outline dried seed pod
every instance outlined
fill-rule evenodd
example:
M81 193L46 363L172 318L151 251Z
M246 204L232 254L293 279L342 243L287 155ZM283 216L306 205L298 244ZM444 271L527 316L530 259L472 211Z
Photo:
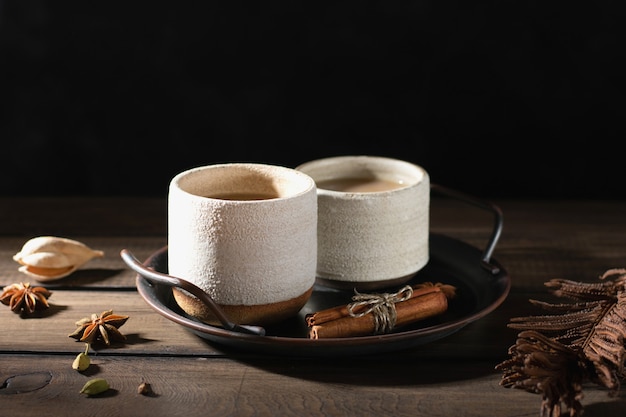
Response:
M138 394L144 395L147 396L152 396L154 395L154 391L152 389L151 384L144 382L142 382L138 387Z
M80 372L86 370L90 365L90 358L88 354L83 352L83 353L78 354L74 360L72 366L72 368Z
M19 267L19 271L31 276L40 281L48 281L58 279L69 275L91 259L104 256L104 252L92 249L78 241L66 238L50 236L41 236L28 240L19 252L13 256L14 260L23 266Z
M38 310L46 309L49 308L48 298L52 295L52 292L43 287L37 286L33 287L28 283L14 283L5 287L4 286L2 293L0 293L0 301L2 304L9 305L12 311L19 313L31 314Z
M87 381L79 393L85 394L89 396L97 395L109 390L110 387L108 382L102 378L95 378Z

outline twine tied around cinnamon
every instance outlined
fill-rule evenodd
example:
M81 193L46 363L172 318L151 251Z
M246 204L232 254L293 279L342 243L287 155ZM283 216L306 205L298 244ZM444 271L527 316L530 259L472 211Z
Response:
M350 317L362 317L371 313L373 317L375 326L374 333L377 334L387 333L393 329L396 323L397 316L395 303L403 302L411 298L413 293L413 289L409 284L394 293L368 294L360 293L355 290L355 294L352 298L353 302L347 306ZM359 309L358 313L354 312Z

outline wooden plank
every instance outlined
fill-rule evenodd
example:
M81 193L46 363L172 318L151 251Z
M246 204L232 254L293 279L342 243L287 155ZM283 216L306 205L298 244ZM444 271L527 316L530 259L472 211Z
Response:
M513 201L500 204L505 214L504 229L501 241L494 254L506 267L511 274L514 290L543 289L546 281L555 278L563 278L578 281L593 282L597 280L598 276L609 268L626 266L626 239L626 203L593 201L579 202L523 202Z
M107 197L67 197L63 198L43 197L2 198L0 200L0 235L27 238L44 235L50 235L72 237L95 236L153 236L162 237L166 235L167 225L167 199L151 198Z
M541 400L539 395L499 386L500 377L487 362L415 360L409 363L402 358L380 362L372 360L316 361L282 358L235 361L222 358L193 358L96 356L91 369L82 374L71 368L72 355L18 355L3 355L3 364L0 373L0 409L9 409L11 415L23 417L38 417L42 415L135 417L161 415L190 417L212 415L267 416L352 415L366 417L393 416L537 416ZM622 412L626 401L622 398L610 398L605 390L587 384L583 401L589 415L617 415ZM85 382L96 377L105 378L112 388L103 396L88 398L79 392ZM143 382L151 383L155 396L140 396L136 388ZM11 390L21 384L23 392L12 394Z
M103 311L111 309L117 314L128 315L130 319L119 329L128 339L126 343L107 348L94 346L95 350L114 351L118 354L134 353L139 354L170 354L174 352L180 355L217 353L204 340L165 318L149 307L136 291L86 291L54 290L49 300L51 307L39 317L24 318L12 312L5 305L0 305L2 316L3 331L0 337L0 352L20 352L24 351L48 353L77 353L85 349L85 345L67 336L76 329L75 322L84 317L90 317L92 313L99 314Z
M6 306L0 305L2 317L3 330L0 336L0 352L18 353L27 352L73 354L85 349L83 344L67 336L75 330L75 321L111 309L117 314L129 315L129 319L119 330L128 337L126 343L116 344L112 347L94 346L97 351L104 353L139 355L175 355L179 356L194 355L206 355L240 354L232 349L209 342L157 313L134 291L54 290L49 300L51 307L38 317L24 318L10 311ZM508 348L515 340L515 332L505 327L512 316L536 313L536 308L526 301L531 297L540 297L544 294L527 293L521 294L516 293L509 296L498 310L442 339L397 353L406 357L422 357L439 358L444 357L491 359L494 364L506 357ZM248 356L266 356L265 353L257 355L255 348L250 347L244 353Z
M105 254L103 258L94 258L70 275L54 281L38 282L35 278L18 271L20 265L12 259L13 255L20 251L27 239L16 237L1 237L0 242L0 287L16 282L29 282L33 285L37 284L50 289L66 288L75 289L81 288L124 289L134 289L136 274L124 263L119 254L122 249L129 249L139 260L143 261L156 251L167 244L166 237L87 237L79 240L93 249L102 250Z

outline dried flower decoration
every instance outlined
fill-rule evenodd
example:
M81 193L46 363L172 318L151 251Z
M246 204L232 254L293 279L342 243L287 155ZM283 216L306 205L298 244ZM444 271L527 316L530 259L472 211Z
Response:
M49 304L47 300L52 294L50 291L43 287L38 286L33 287L28 283L14 283L5 287L0 295L0 300L3 304L8 305L13 312L18 313L32 314L37 310L41 310L49 308Z
M30 239L26 242L20 251L13 256L13 259L21 265L19 271L32 277L41 282L49 281L59 279L69 275L87 262L94 258L104 257L104 252L99 250L93 250L81 242L66 238L51 236L41 236Z
M77 327L75 331L68 336L89 344L93 344L99 342L103 342L108 346L113 341L123 341L127 339L118 329L128 320L129 316L121 315L114 315L112 310L107 310L98 315L93 313L90 318L85 317L75 323Z
M584 283L561 279L554 279L544 283L554 295L571 299L576 302L555 304L532 300L530 302L553 314L512 318L507 327L521 330L515 344L509 350L510 358L497 365L495 369L504 372L500 385L508 388L516 388L542 395L541 417L557 417L561 415L561 403L568 408L570 417L578 417L583 413L582 398L582 384L587 381L608 388L610 396L618 395L621 380L626 376L624 370L626 330L626 269L608 269L600 278L604 282L594 283Z

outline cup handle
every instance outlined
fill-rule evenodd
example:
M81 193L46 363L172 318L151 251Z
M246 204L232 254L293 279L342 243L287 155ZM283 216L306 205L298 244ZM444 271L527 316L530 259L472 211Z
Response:
M485 249L482 254L481 262L481 266L490 272L494 275L498 274L501 270L498 266L491 263L491 258L496 245L500 237L503 225L503 215L501 209L496 205L490 202L482 200L464 193L436 184L431 184L431 191L441 195L457 199L464 202L491 212L494 216L494 224L493 229Z

